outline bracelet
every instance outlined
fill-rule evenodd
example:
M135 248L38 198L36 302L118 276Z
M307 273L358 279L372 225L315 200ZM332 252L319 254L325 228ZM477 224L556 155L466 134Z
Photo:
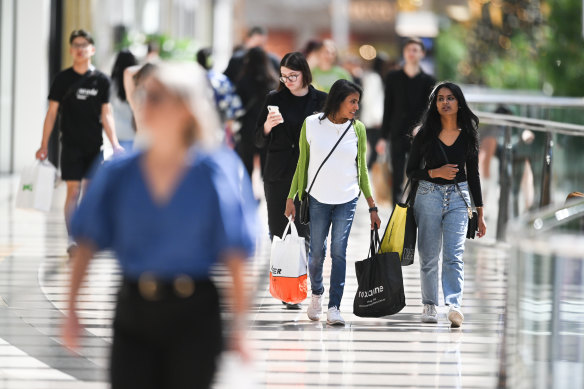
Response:
M428 172L429 177L432 179L433 179L432 174L431 173L433 169L429 169Z
M375 206L370 208L369 209L369 213L376 212L378 212L378 208Z

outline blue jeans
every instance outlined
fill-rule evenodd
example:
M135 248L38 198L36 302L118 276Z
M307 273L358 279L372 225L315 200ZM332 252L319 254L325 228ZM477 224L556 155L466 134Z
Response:
M442 282L445 304L460 308L462 303L464 276L464 268L463 257L468 221L468 216L466 204L454 185L439 185L424 181L420 181L415 200L414 212L418 228L418 249L420 257L420 267L422 298L423 304L429 304L438 305L438 274L439 256L442 248ZM467 182L461 182L459 186L463 194L470 205L470 197Z
M311 283L311 287L313 295L320 295L324 294L323 275L323 264L326 256L327 236L332 223L331 236L331 250L332 264L328 308L335 307L339 308L344 291L346 270L346 253L348 240L354 217L358 198L343 204L326 204L318 202L314 197L310 196L310 204L309 208L310 218L309 274Z

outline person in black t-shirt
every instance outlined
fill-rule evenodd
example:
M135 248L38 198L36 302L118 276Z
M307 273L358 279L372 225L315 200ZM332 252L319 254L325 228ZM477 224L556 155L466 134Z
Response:
M44 123L41 146L36 153L36 159L45 160L48 155L48 141L58 116L62 143L61 162L61 177L67 184L67 194L65 204L65 217L68 233L72 214L78 203L81 191L81 184L83 180L87 181L93 163L99 158L102 144L102 129L104 129L116 153L123 152L116 135L112 110L109 102L110 90L110 80L106 75L94 69L91 63L91 57L95 54L94 41L90 34L83 30L74 30L70 37L70 51L73 58L73 66L59 73L55 78L51 86L49 96L49 106ZM74 241L70 238L68 252L75 247Z
M411 38L406 41L403 52L405 64L403 68L389 73L385 82L385 94L384 113L382 125L382 137L378 142L376 148L377 153L383 155L386 151L386 141L390 142L390 154L393 173L393 203L396 204L401 201L406 162L411 144L410 136L413 128L420 119L427 105L429 96L436 81L432 76L425 73L419 65L425 54L425 48L423 42L416 38Z

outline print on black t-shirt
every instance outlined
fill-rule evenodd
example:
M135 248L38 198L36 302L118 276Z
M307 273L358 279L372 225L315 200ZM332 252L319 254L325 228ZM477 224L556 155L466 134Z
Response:
M84 76L76 72L71 67L57 74L52 84L48 98L60 103L60 126L61 138L64 145L87 152L94 152L100 149L102 142L102 130L101 115L102 105L109 102L110 88L110 80L106 75L94 69L91 75L87 76L74 90L69 92L70 88L78 83Z

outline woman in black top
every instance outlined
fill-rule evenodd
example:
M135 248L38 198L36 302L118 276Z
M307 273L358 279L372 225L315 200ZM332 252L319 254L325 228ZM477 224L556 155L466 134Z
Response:
M419 180L414 206L414 212L418 226L418 250L420 255L422 298L423 305L422 322L437 323L438 287L438 267L441 248L443 253L442 282L445 304L451 307L447 316L453 327L459 327L464 319L461 308L464 276L463 269L463 255L469 216L466 203L470 204L469 188L478 212L478 238L484 236L486 232L478 164L478 118L469 108L460 88L453 83L443 82L436 86L430 97L430 102L422 120L420 130L414 139L407 167L407 174L410 179Z
M267 148L266 162L264 168L264 187L268 210L268 220L270 236L281 236L288 222L284 215L288 194L299 157L299 139L302 126L305 118L322 110L327 95L311 86L312 78L311 72L305 57L299 52L285 54L280 64L280 84L278 90L269 93L257 122L256 133L256 146ZM304 237L308 248L310 234L308 226L295 221L300 236ZM279 112L268 113L268 106L275 106L279 107ZM297 200L297 212L299 215L299 204Z
M244 66L240 78L236 85L236 91L242 102L245 113L240 119L241 127L237 135L236 149L242 160L251 178L253 170L253 160L256 153L263 154L262 151L257 149L254 144L256 121L261 111L263 102L267 93L275 88L278 84L277 74L274 71L267 53L260 47L249 49L244 58ZM261 168L263 169L264 161L262 156L261 161Z

